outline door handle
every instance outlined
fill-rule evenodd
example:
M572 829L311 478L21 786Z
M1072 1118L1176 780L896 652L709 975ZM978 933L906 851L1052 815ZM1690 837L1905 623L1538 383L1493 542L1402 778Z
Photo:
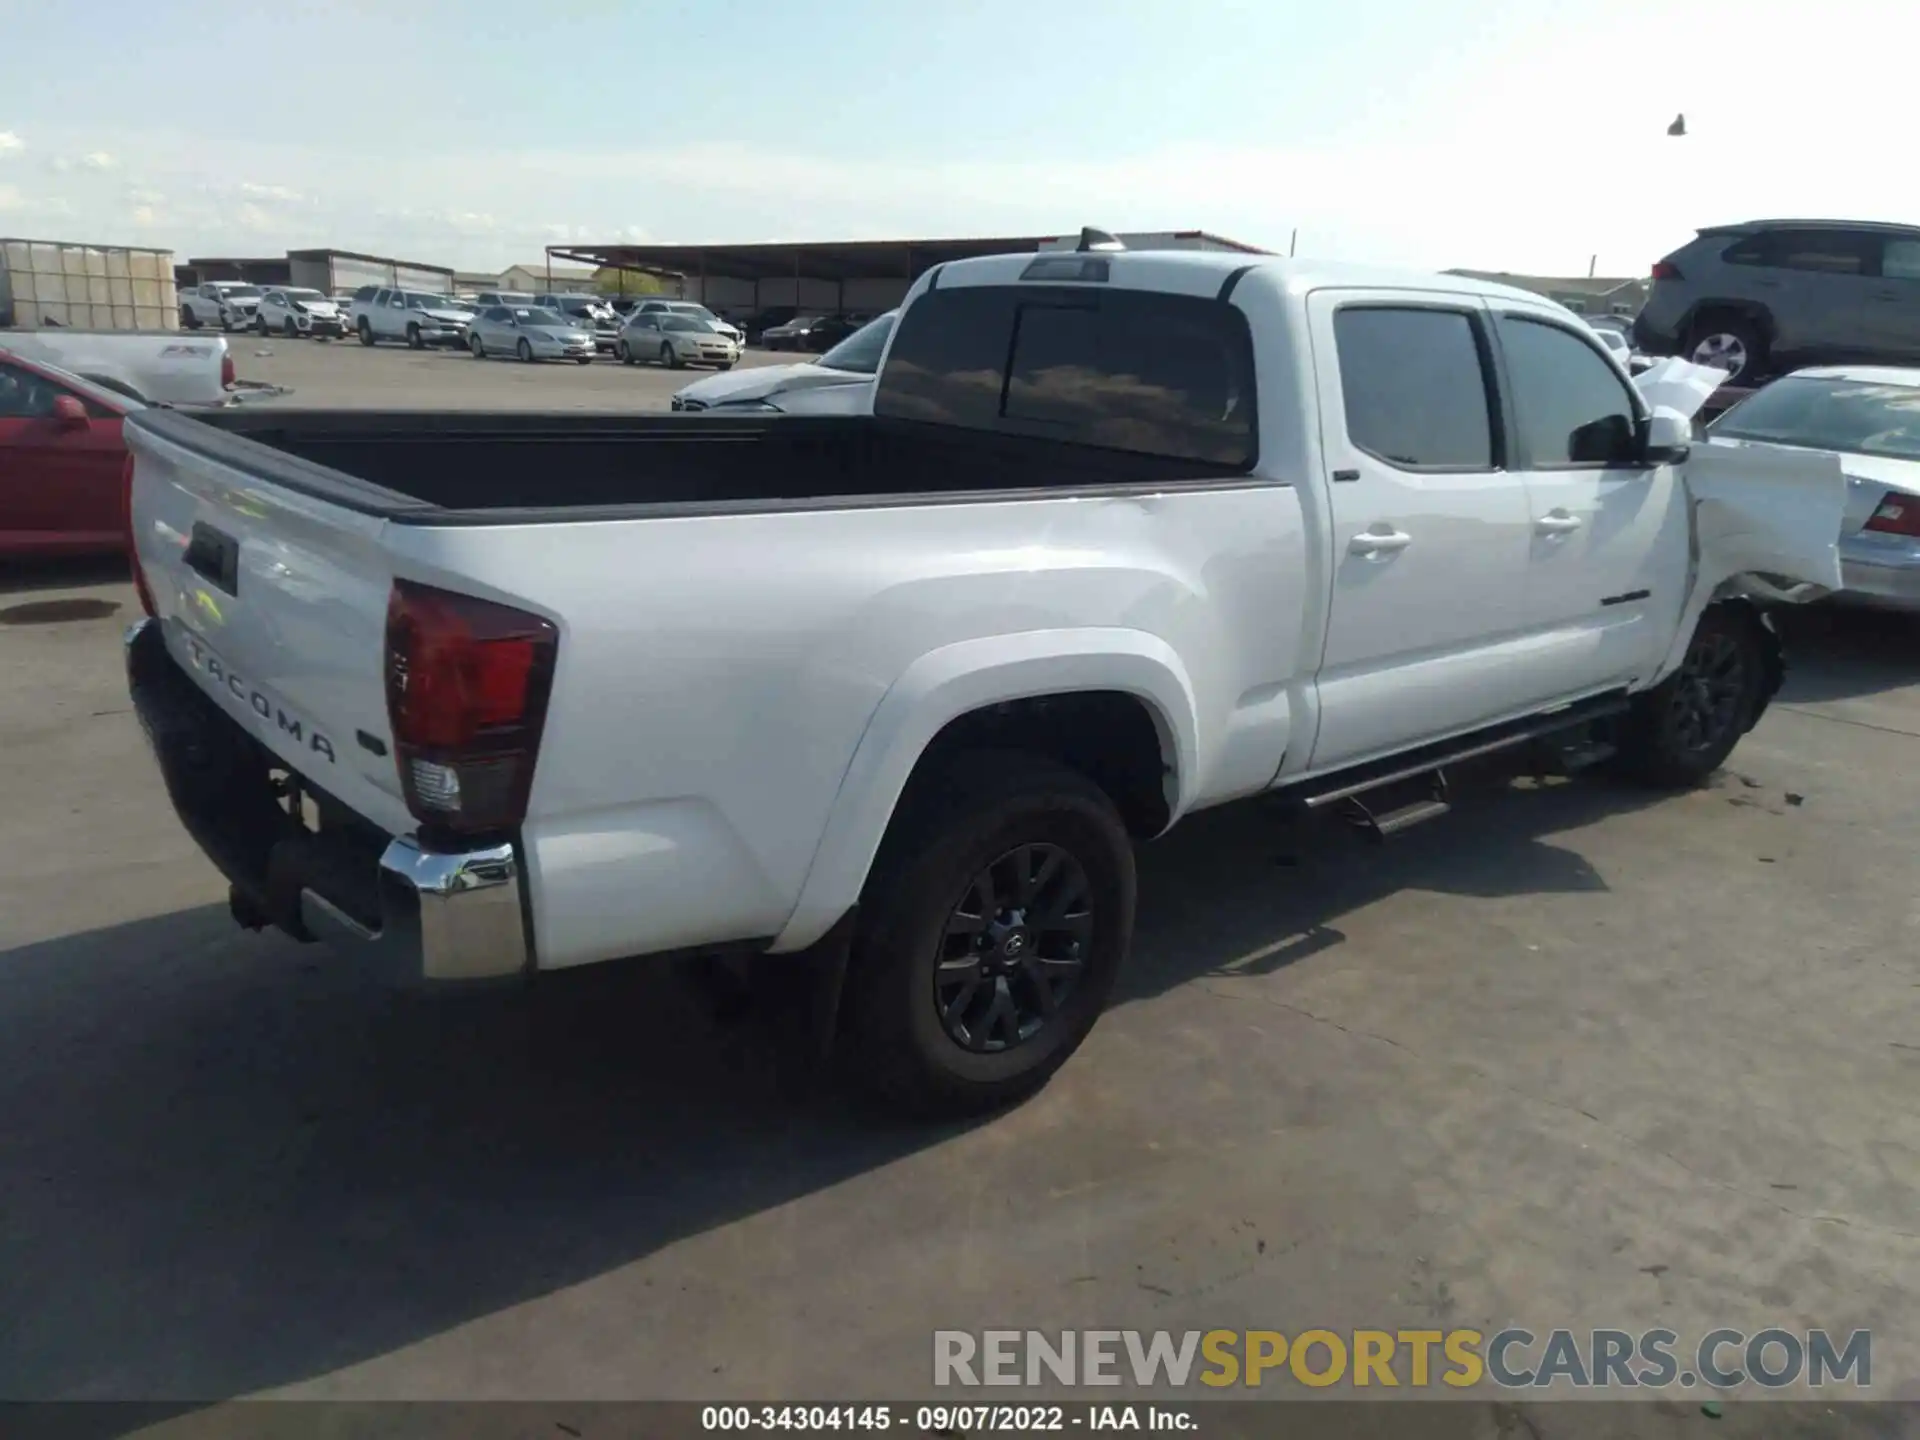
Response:
M1353 536L1349 543L1349 552L1361 556L1372 556L1404 550L1411 542L1412 538L1409 534L1395 530L1382 532L1364 531Z
M1563 511L1554 511L1535 520L1535 529L1537 533L1556 538L1562 537L1579 529L1583 522L1579 517L1568 514Z

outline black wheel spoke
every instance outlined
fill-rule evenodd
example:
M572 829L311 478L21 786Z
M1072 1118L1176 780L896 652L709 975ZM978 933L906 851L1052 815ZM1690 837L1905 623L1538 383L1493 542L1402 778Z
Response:
M997 1053L1035 1038L1061 1011L1085 973L1094 920L1090 884L1082 864L1061 845L1033 841L1008 851L981 868L968 882L951 911L941 935L934 976L934 1000L944 1029L954 1042L975 1053Z

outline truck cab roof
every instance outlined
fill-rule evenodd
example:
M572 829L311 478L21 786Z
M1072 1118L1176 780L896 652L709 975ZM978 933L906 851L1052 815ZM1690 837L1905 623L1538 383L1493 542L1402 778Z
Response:
M1039 283L1072 283L1094 285L1104 282L1073 279L1061 270L1050 269L1027 275L1038 260L1062 267L1081 261L1104 262L1107 285L1193 295L1218 295L1230 276L1256 276L1284 293L1297 295L1328 288L1400 289L1470 295L1540 304L1542 297L1519 288L1463 276L1420 270L1253 256L1232 252L1168 250L1164 251L1062 252L1023 253L952 261L931 272L936 278L921 283L928 288L1013 284L1027 278Z

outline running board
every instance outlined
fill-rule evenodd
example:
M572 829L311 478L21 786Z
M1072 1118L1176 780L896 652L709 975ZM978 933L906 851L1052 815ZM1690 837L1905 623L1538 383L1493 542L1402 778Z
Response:
M1370 840L1377 843L1399 832L1448 813L1450 809L1447 778L1444 769L1431 771L1431 792L1428 797L1376 814L1357 796L1350 796L1342 802L1343 816Z
M1547 713L1492 727L1289 786L1275 792L1276 798L1300 804L1310 811L1320 810L1375 790L1432 775L1448 767L1507 750L1627 711L1631 702L1626 692L1619 691L1581 701ZM1444 802L1444 780L1439 798ZM1434 802L1417 802L1421 807Z

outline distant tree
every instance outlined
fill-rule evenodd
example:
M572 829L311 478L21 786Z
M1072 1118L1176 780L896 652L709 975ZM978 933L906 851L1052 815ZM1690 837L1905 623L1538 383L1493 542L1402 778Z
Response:
M643 271L609 266L595 270L592 282L597 293L608 295L655 295L664 293L666 287L660 277Z

